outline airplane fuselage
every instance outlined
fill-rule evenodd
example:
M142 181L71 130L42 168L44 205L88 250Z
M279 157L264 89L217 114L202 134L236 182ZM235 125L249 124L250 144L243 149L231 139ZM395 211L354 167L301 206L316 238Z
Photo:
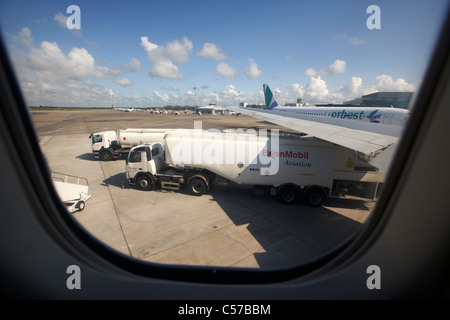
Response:
M276 107L272 111L294 113L298 115L303 115L307 118L312 117L310 118L333 119L337 119L359 121L392 125L404 125L404 124L408 117L409 111L405 109L393 108L380 108L358 107L283 107Z

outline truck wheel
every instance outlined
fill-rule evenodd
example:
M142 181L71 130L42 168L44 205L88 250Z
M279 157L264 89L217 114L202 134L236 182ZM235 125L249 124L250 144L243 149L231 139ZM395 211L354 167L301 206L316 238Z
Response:
M306 199L309 205L317 207L322 205L327 199L326 193L325 193L323 189L319 188L312 188L307 191L306 195Z
M76 204L76 209L77 207L78 211L80 211L84 210L85 206L85 201L81 200Z
M151 180L148 176L142 175L137 179L137 184L140 190L149 191L153 189L153 185Z
M206 186L205 182L201 179L192 179L189 183L188 185L188 189L191 194L195 196L200 196L206 193Z
M112 156L110 152L108 151L102 151L100 155L101 160L104 161L110 161L112 160Z
M298 189L293 186L284 186L279 190L278 195L278 199L282 202L286 204L292 204L296 203L299 197L299 193Z

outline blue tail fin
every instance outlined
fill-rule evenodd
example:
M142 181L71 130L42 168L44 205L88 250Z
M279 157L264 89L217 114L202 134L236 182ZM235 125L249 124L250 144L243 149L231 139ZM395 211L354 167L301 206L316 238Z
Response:
M272 93L268 85L264 84L263 87L265 98L265 103L266 107L264 109L272 110L274 108L279 106Z

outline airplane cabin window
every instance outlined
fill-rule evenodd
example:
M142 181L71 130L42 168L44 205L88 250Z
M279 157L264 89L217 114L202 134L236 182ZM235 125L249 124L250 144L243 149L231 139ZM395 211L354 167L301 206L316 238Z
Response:
M69 7L58 1L32 2L14 1L0 3L1 35L26 105L53 190L67 209L62 213L87 231L86 235L107 246L111 252L141 265L137 269L201 266L203 270L244 271L253 274L286 272L288 277L302 270L313 270L320 262L337 255L376 219L378 202L390 177L390 168L420 89L448 9L448 0L381 2L373 7L373 1L321 1L311 2L283 0L270 4L266 1L189 2L183 1L102 2L77 1ZM58 181L52 178L51 172L59 172Z

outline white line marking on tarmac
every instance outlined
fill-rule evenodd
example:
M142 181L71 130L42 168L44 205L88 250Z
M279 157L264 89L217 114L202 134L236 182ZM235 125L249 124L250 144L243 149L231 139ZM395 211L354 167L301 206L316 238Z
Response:
M45 136L41 139L40 144L44 145L42 144L44 144L53 136Z

